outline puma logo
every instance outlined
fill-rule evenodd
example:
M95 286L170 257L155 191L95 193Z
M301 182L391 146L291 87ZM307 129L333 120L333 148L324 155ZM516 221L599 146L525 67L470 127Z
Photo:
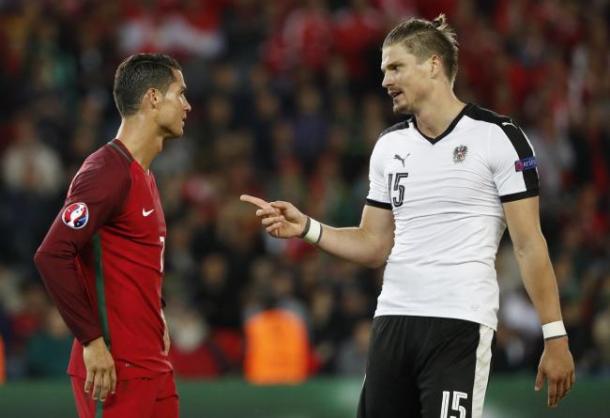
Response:
M148 210L148 211L144 209L142 209L142 214L144 217L148 217L154 210L155 209Z
M403 167L405 167L405 161L410 155L410 153L408 153L404 158L402 157L397 154L394 155L394 159L400 161Z

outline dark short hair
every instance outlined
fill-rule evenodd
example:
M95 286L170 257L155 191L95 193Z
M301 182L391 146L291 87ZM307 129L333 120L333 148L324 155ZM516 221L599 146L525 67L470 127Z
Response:
M415 18L411 18L400 23L389 32L383 43L383 47L393 45L398 43L402 43L408 51L414 55L420 60L424 60L435 54L441 58L445 73L450 82L453 82L457 73L458 65L458 44L454 30L446 23L445 14L441 14L432 21Z
M149 88L155 88L165 93L170 84L176 80L171 70L181 70L181 67L175 59L167 55L161 54L155 54L142 53L129 56L118 67L115 74L113 90L113 94L116 106L122 117L129 116L137 112L140 106L141 99Z

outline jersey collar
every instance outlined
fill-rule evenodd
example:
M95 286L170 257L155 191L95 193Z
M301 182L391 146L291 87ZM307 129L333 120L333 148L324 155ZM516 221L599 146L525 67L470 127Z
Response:
M116 138L111 141L108 144L115 149L125 158L131 163L134 159L129 151L121 141L117 138Z
M417 126L416 119L414 116L410 117L414 127L420 135L428 141L433 145L434 145L453 131L453 130L464 115L472 105L471 103L467 103L464 107L460 112L454 119L450 124L445 131L438 136L434 138L432 138L424 134L419 130Z

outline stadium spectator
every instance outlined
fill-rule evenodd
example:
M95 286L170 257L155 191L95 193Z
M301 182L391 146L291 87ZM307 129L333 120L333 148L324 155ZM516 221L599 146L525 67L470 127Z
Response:
M28 377L49 378L54 378L65 377L65 367L69 360L69 355L73 340L69 330L55 307L50 306L45 314L44 325L28 339L26 350L26 365Z

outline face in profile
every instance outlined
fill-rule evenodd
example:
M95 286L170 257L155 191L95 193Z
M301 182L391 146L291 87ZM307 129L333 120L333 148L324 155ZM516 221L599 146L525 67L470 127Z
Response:
M412 54L401 44L394 44L383 47L382 52L382 56L381 69L384 75L382 85L387 91L392 98L393 104L393 109L394 113L409 114L416 113L422 100L425 98L429 89L430 78L429 65L429 60L419 62L416 56Z
M182 72L178 70L172 70L174 76L174 80L168 87L159 104L157 119L159 126L164 132L167 137L171 138L183 136L184 131L184 126L188 112L192 109L185 95L186 86Z

